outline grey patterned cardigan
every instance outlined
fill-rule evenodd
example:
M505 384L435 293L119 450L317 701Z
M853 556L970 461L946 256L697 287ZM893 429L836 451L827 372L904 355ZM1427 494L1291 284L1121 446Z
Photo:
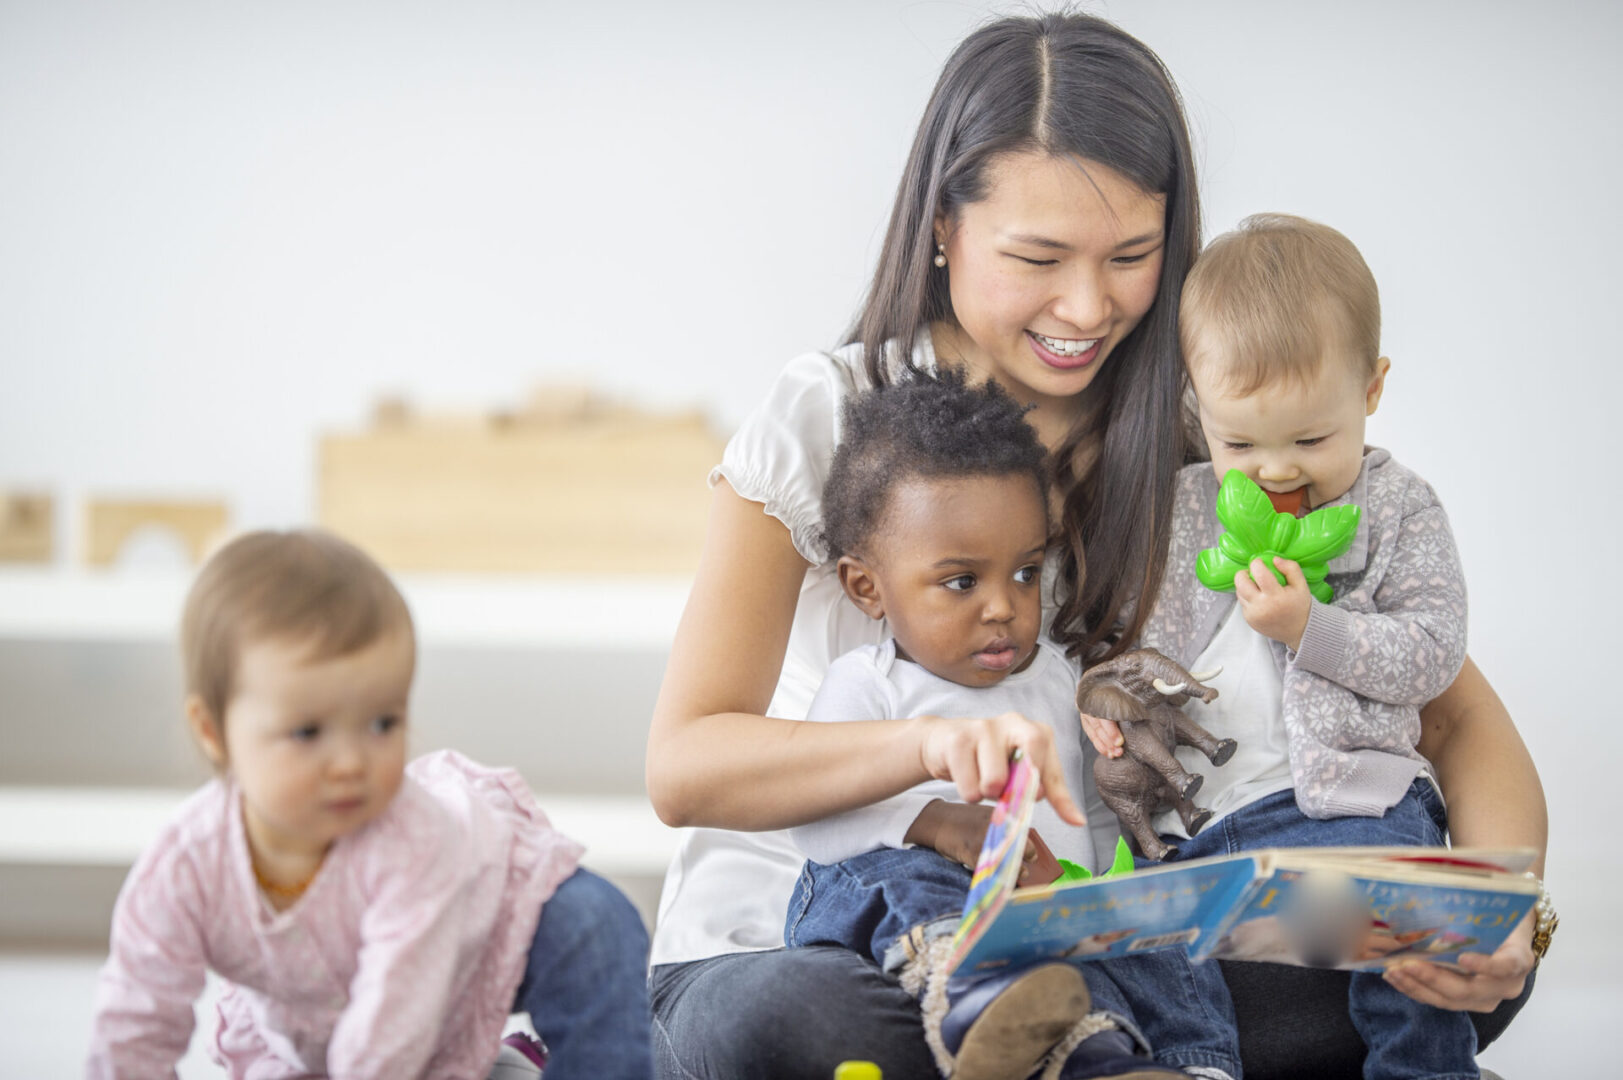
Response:
M1283 680L1283 712L1298 807L1309 817L1378 816L1397 803L1427 763L1415 748L1420 734L1419 708L1452 684L1466 654L1467 601L1462 571L1446 515L1430 485L1379 449L1367 447L1361 471L1351 490L1333 504L1352 503L1364 509L1352 548L1330 563L1327 580L1335 590L1331 605L1314 600L1298 652L1270 643ZM1218 481L1209 462L1186 467L1179 475L1166 577L1141 641L1190 667L1237 602L1232 592L1216 593L1201 586L1194 573L1198 551L1214 545L1222 530L1214 510Z

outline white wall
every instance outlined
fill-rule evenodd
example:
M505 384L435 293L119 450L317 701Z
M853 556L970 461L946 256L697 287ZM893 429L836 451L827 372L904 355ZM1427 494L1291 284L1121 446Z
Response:
M723 424L735 423L788 355L835 341L863 288L913 124L946 51L986 10L976 3L399 3L11 2L0 10L0 484L47 484L71 499L87 491L224 492L242 524L287 523L313 514L313 438L321 428L360 421L378 392L403 391L428 404L482 406L512 402L543 375L582 376L651 404L706 404ZM1372 435L1430 478L1450 505L1473 589L1472 650L1509 703L1545 774L1554 822L1552 878L1557 889L1593 859L1616 881L1620 862L1600 811L1623 751L1613 695L1595 688L1619 660L1610 609L1621 519L1607 487L1620 380L1609 312L1623 288L1618 270L1622 11L1609 3L1344 4L1119 2L1094 6L1158 48L1190 103L1213 230L1260 209L1296 211L1334 223L1358 241L1381 282L1393 375ZM1589 883L1565 904L1570 921L1600 896Z

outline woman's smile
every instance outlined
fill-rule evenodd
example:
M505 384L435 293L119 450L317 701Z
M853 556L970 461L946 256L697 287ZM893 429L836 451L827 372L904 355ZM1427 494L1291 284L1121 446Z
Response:
M1026 333L1038 358L1050 366L1062 370L1074 370L1091 364L1099 355L1102 338L1084 339L1052 338L1027 329Z
M996 379L1020 401L1067 415L1115 347L1135 328L1158 294L1164 241L1165 195L1147 192L1106 165L1032 150L1006 154L987 167L987 194L936 223L951 294L952 322L942 335L943 357Z

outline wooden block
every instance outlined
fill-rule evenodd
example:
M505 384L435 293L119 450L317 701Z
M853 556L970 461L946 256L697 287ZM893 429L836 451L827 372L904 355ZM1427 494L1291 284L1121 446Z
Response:
M563 420L475 426L426 423L323 438L320 445L319 514L322 524L360 545L392 570L511 573L691 573L697 564L710 502L705 476L720 459L723 444L700 415L650 416L623 410L604 410Z
M194 564L201 563L215 541L224 536L229 514L223 502L208 500L182 501L157 501L92 499L87 506L87 539L86 562L95 566L108 566L115 563L124 544L136 531L146 527L155 527L174 533L184 544Z
M0 492L0 562L50 563L54 555L54 499L47 493L12 493Z

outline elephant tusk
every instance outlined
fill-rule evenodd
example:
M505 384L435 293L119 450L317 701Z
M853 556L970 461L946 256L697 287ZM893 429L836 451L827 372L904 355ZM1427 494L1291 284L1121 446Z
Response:
M1175 685L1169 685L1157 676L1152 681L1152 685L1157 691L1166 696L1172 696L1184 691L1186 684L1182 683Z
M1206 682L1220 674L1224 668L1219 666L1208 672L1194 673L1190 673L1190 679L1195 682L1200 683Z

